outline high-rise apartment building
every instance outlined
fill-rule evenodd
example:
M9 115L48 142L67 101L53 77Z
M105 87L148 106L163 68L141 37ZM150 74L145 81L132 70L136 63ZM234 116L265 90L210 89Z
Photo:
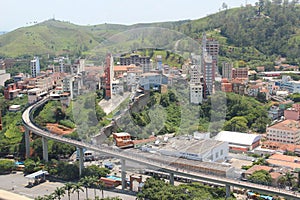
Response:
M114 69L113 57L111 53L107 54L105 64L105 97L106 99L110 99L112 96L112 83L114 75L114 72L113 67Z
M206 97L208 95L212 95L214 91L215 75L215 71L216 65L215 60L214 62L211 55L210 55L204 50L202 53L202 66L203 70L204 88L204 97Z
M203 33L202 41L202 45L203 47L201 48L205 48L208 54L212 56L212 60L216 63L216 67L218 63L219 45L219 42L216 40L212 38L207 38L206 33Z
M228 80L232 80L232 74L233 64L231 63L223 62L222 65L222 78L226 78Z
M129 56L120 57L120 65L128 65L135 64L137 66L142 66L143 73L146 73L151 71L151 61L149 56L141 56L137 54L132 54L128 57Z
M190 97L190 103L194 104L198 104L202 103L203 99L203 87L201 81L201 67L198 65L194 65L192 66L191 66L189 71L190 75L189 91Z
M30 63L31 72L31 76L33 77L37 77L40 73L40 66L39 59L38 57L34 57L33 61L32 59Z

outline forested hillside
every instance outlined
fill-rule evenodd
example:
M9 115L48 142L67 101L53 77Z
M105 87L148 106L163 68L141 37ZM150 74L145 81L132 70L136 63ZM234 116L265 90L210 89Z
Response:
M267 65L271 66L272 62L279 56L283 57L287 57L287 61L292 64L299 64L300 44L300 32L299 27L300 11L300 7L297 0L259 0L255 5L230 9L224 6L219 12L197 20L186 20L174 22L168 22L144 24L137 24L129 26L121 25L106 24L90 26L80 26L65 22L55 20L51 20L29 27L24 27L0 36L0 57L19 57L23 55L56 54L65 54L88 55L95 47L108 38L117 33L143 27L159 27L171 29L182 33L192 38L201 42L202 33L205 31L209 37L214 37L220 41L220 53L221 61L226 60L237 61L241 60L249 66ZM147 41L147 38L142 38L142 41Z

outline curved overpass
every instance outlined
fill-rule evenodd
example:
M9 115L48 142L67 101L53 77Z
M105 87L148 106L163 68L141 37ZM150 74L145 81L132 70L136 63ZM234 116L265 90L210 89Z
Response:
M52 139L56 141L76 146L76 147L88 149L97 152L112 155L110 156L116 157L122 160L127 160L145 165L151 168L155 168L168 173L173 174L197 180L201 180L213 183L224 184L222 185L230 186L239 187L263 193L271 194L280 196L291 199L299 199L300 194L289 191L276 188L247 182L243 182L236 180L218 176L210 175L194 171L182 170L172 166L168 163L163 160L153 159L139 155L135 153L129 153L103 145L93 145L85 142L74 140L53 134L40 128L33 123L31 117L34 110L48 101L50 99L46 98L30 106L23 112L22 117L23 123L26 129L32 131L33 133L48 139Z

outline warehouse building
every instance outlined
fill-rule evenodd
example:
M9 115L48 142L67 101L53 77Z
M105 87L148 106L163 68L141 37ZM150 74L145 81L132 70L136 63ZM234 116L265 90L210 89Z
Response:
M218 133L218 134L214 139L218 141L228 142L229 144L229 151L238 152L245 152L250 151L254 149L260 145L260 141L261 137L260 135L237 132L227 131L222 131Z

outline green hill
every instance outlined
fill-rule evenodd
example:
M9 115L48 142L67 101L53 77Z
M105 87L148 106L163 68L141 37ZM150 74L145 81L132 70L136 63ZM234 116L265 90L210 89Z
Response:
M126 31L132 31L130 36L133 37L134 33L133 29L155 27L165 28L180 32L198 41L201 41L202 34L205 30L209 38L211 35L220 41L220 61L228 60L235 61L243 61L248 65L253 66L264 65L268 67L272 66L274 61L278 56L287 57L288 62L292 64L299 64L300 46L300 32L299 28L300 8L297 1L277 1L263 0L255 6L251 6L222 10L219 12L197 20L187 20L172 22L137 24L131 26L111 24L105 24L89 26L81 26L56 20L50 20L28 27L20 28L16 30L0 36L0 57L15 57L29 55L39 55L48 54L55 55L66 54L78 56L79 55L93 55L92 50L117 33L125 33L121 36L126 38ZM130 40L126 40L122 43L111 47L117 49L121 46L126 50L132 49L141 47L136 44L160 44L159 35L150 37L146 35L142 38L135 38ZM164 38L169 39L167 34Z

